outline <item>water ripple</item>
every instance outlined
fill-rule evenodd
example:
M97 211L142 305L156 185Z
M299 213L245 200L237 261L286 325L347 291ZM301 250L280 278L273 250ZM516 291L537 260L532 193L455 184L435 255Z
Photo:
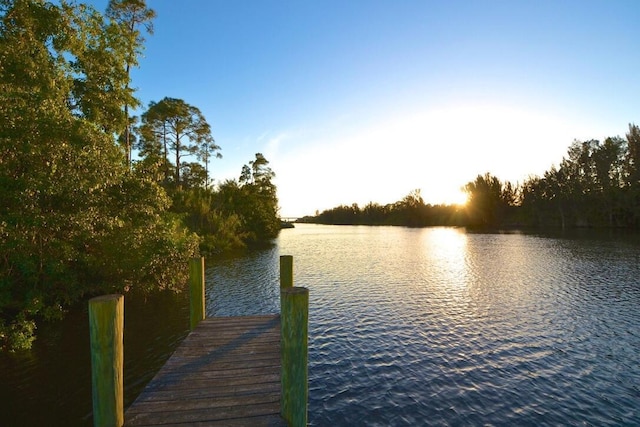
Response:
M563 239L521 234L470 234L451 228L413 229L386 227L335 227L302 225L282 232L277 247L242 260L222 262L209 271L211 314L249 314L278 311L277 258L280 253L294 255L294 283L310 288L309 385L311 426L465 425L640 425L640 323L639 246L637 242L591 239Z
M638 392L640 367L637 306L640 301L638 282L638 247L606 242L607 254L603 260L601 243L512 234L496 235L467 234L454 228L417 230L389 228L371 229L370 234L356 227L322 228L323 233L314 234L315 226L304 227L280 238L280 253L293 254L296 260L296 281L310 288L313 301L310 310L310 420L312 425L570 425L577 424L612 425L640 423Z

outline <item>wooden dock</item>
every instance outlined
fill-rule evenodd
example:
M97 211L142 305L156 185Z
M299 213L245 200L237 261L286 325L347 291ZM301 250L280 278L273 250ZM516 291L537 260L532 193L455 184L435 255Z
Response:
M280 417L281 381L281 329L280 314L243 317L213 317L202 320L188 336L125 413L125 426L185 425L200 426L287 426L286 422Z
M280 259L280 315L205 318L205 301L204 258L190 260L190 318L191 332L125 413L123 409L123 363L124 296L119 294L100 296L89 300L89 319L92 372L93 418L95 427L112 426L278 426L304 427L308 424L308 315L309 291L305 287L293 287L293 257L284 254Z

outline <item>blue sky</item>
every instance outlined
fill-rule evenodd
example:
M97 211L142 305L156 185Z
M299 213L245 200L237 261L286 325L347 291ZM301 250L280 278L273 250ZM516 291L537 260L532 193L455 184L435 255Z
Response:
M624 136L629 122L640 122L640 1L393 1L147 0L156 13L155 34L147 37L145 56L132 75L143 105L167 96L181 98L200 109L211 124L215 140L222 148L223 159L211 161L214 180L234 179L258 151L264 154L275 171L282 216L301 216L342 204L376 202L390 204L418 187L429 204L459 200L460 187L486 171L514 183L543 172L561 160L572 140ZM93 0L94 6L103 11L108 0Z

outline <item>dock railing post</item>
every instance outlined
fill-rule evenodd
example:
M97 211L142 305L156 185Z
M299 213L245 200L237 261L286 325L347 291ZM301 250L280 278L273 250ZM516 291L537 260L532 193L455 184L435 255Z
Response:
M205 270L205 262L204 257L190 259L189 266L190 273L189 278L190 302L190 330L193 330L201 320L205 319L205 278L204 274Z
M288 288L293 286L293 256L289 255L281 255L280 258L280 289Z
M307 288L297 287L281 288L281 362L282 366L281 377L281 415L290 427L306 426L308 413L308 316L309 292Z
M89 299L90 346L91 350L93 413L94 427L121 427L124 423L123 392L123 363L124 359L123 346L124 314L124 295L113 294Z

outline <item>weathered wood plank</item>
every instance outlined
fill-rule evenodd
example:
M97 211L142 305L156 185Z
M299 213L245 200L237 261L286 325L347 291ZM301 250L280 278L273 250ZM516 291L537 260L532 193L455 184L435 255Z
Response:
M217 371L219 374L215 377L222 379L226 382L234 378L239 378L250 377L259 378L265 376L269 376L275 373L279 378L280 372L280 368L276 369L273 367L263 367L261 368L255 368L231 369L223 371ZM167 375L166 382L176 382L176 379L181 377L179 373L179 369L170 371L178 375L171 376ZM157 379L161 380L164 376ZM152 381L151 384L156 381Z
M243 412L247 410L246 407L261 404L273 403L278 400L280 395L279 390L263 393L245 394L237 396L225 396L214 399L202 398L184 398L180 396L172 400L158 401L140 401L130 413L131 414L144 413L171 412L201 410L217 408L229 408L236 407Z
M271 415L267 416L247 417L239 419L228 419L220 421L213 420L202 422L191 422L185 425L193 427L244 427L248 426L255 427L281 427L285 425L279 415ZM162 425L164 427L185 427L184 423L170 423Z
M252 368L280 367L280 363L279 359L266 359L262 358L254 359L237 359L239 360L226 359L207 364L208 365L201 365L197 362L199 358L191 357L190 359L194 362L181 364L183 368L189 370L191 375L195 375L205 371L224 371L237 369Z
M202 320L187 337L141 394L125 413L125 425L134 426L169 425L214 426L218 425L233 426L247 425L256 426L282 426L286 424L280 416L281 376L280 333L280 316L276 315L259 316L209 318Z
M264 403L251 405L201 409L186 411L162 411L151 413L134 413L125 425L138 426L163 425L169 423L184 423L205 422L222 421L232 419L239 420L243 418L255 418L259 416L271 416L279 414L279 402ZM283 420L281 425L286 425ZM253 424L246 423L248 426Z
M232 384L227 386L205 387L200 387L178 390L173 389L165 390L158 389L153 393L149 393L139 398L137 402L158 401L173 400L179 398L199 399L204 398L214 398L227 396L231 395L238 396L260 392L273 392L280 393L281 386L279 381L274 380L270 382L264 383Z
M230 340L222 341L223 340L213 341L209 341L195 345L188 343L183 346L181 345L176 351L193 353L198 356L205 356L210 360L216 360L231 355L241 353L268 353L280 347L280 341L272 338L259 337L251 338L245 337L246 341L239 346L235 343L230 343Z

